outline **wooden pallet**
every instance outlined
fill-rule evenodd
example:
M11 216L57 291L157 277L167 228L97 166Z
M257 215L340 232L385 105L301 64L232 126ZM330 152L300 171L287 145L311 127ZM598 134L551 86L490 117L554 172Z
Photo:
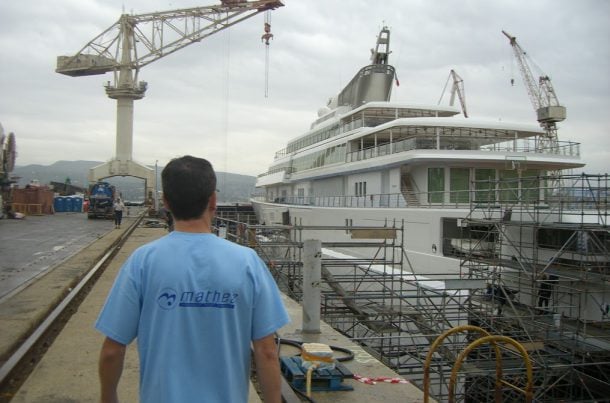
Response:
M311 391L344 391L353 390L352 386L342 384L343 380L353 378L353 374L340 362L336 362L334 369L320 369L314 370L312 374ZM306 371L302 367L302 359L296 356L294 357L281 357L280 360L282 374L291 385L298 390L305 391L306 387Z

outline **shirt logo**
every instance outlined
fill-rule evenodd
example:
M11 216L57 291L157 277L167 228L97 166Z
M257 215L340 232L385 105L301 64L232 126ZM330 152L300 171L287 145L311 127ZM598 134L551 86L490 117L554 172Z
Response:
M234 309L238 299L238 294L228 291L209 289L208 290L198 291L186 291L181 294L179 304L180 307L193 308L223 308Z
M157 299L157 302L160 307L165 310L171 310L177 306L177 292L170 288L164 288L160 293Z

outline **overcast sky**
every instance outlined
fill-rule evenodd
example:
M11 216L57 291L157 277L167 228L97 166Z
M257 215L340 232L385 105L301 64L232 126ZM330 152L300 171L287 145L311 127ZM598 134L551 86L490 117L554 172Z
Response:
M260 39L263 29L263 13L147 66L140 72L140 79L149 82L145 99L135 102L133 159L147 165L164 164L174 157L189 153L209 159L217 170L252 175L266 171L276 151L285 147L288 140L305 132L321 107L347 83L358 69L368 63L369 52L382 25L391 28L391 64L395 65L401 86L393 88L393 100L407 103L436 105L452 68L464 79L469 114L474 118L536 123L535 116L507 39L501 33L502 28L514 36L545 74L550 76L561 103L567 107L567 120L559 124L559 140L581 142L581 154L590 174L610 171L610 1L604 0L367 0L284 0L284 6L271 14L272 31L275 36L270 48L269 96L265 98L265 50ZM106 98L103 85L112 75L73 78L54 73L57 55L72 55L118 19L122 11L139 13L218 4L188 0L24 0L0 2L0 122L6 131L17 134L17 165L49 164L59 160L110 160L115 152L116 101Z

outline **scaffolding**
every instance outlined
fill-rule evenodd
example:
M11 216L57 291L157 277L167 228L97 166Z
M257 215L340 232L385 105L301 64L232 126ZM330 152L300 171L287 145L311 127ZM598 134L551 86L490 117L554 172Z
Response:
M470 229L472 246L478 241L494 243L493 250L479 254L475 248L461 258L461 274L468 278L485 280L486 288L472 292L463 307L469 312L469 323L484 328L491 333L508 335L519 341L528 349L534 364L536 401L596 401L606 399L610 392L610 319L608 307L610 300L610 235L608 227L608 175L574 175L524 178L490 185L490 189L499 189L490 200L473 202L470 215L461 224ZM465 372L465 399L479 401L493 399L489 376L485 373L489 351L474 356L470 363L482 371L480 375ZM523 377L523 367L510 368L515 377ZM503 397L516 400L517 395L508 391Z
M454 326L467 323L467 313L459 308L464 302L464 289L484 286L481 280L460 279L458 275L424 276L407 267L411 267L404 249L404 222L389 222L381 227L360 226L318 227L295 225L278 226L248 225L227 219L217 219L217 228L228 228L227 239L254 248L269 267L280 289L299 303L303 297L303 241L315 235L325 239L332 239L328 232L348 232L352 240L344 242L322 242L322 296L321 317L328 324L362 346L364 350L400 374L407 375L412 382L421 384L423 377L423 366L429 346L438 335ZM438 350L445 362L453 361L467 344L466 338L460 335L452 337L452 347L443 346ZM445 388L449 381L448 372L439 380L434 374L432 389ZM450 371L450 366L442 364L446 371ZM435 359L435 368L440 360Z
M381 227L309 227L300 225L266 226L225 219L217 223L228 229L226 238L254 248L268 265L282 291L299 303L302 299L303 239L333 239L332 232L351 234L349 242L322 242L322 319L361 346L369 353L418 386L423 387L424 365L431 345L438 336L457 326L472 325L485 329L491 335L508 336L518 342L529 353L534 371L533 399L538 402L566 401L583 402L605 400L610 394L610 236L607 224L608 176L575 176L522 178L517 181L499 181L473 188L494 190L472 195L470 214L460 221L468 248L460 247L459 272L439 274L420 273L410 264L404 243L404 222L388 222ZM523 401L519 388L526 386L526 368L518 351L505 342L492 346L480 346L469 353L453 384L455 401ZM448 401L452 369L460 354L481 334L466 332L448 336L431 356L429 371L429 392L438 401ZM515 387L502 387L496 395L496 358L500 350L503 379Z

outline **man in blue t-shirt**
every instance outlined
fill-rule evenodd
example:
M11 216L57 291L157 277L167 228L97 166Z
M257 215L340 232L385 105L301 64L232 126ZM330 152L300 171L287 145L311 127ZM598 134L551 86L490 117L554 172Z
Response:
M161 174L165 204L174 216L175 231L136 250L125 263L120 272L96 323L96 328L106 336L100 353L101 402L118 402L117 389L123 365L126 346L137 338L140 363L140 400L145 403L158 402L247 402L250 365L250 348L252 344L258 377L266 403L281 401L279 363L273 333L290 321L276 285L265 265L253 250L232 243L211 234L211 225L216 209L216 178L210 163L203 159L187 156L171 160Z

